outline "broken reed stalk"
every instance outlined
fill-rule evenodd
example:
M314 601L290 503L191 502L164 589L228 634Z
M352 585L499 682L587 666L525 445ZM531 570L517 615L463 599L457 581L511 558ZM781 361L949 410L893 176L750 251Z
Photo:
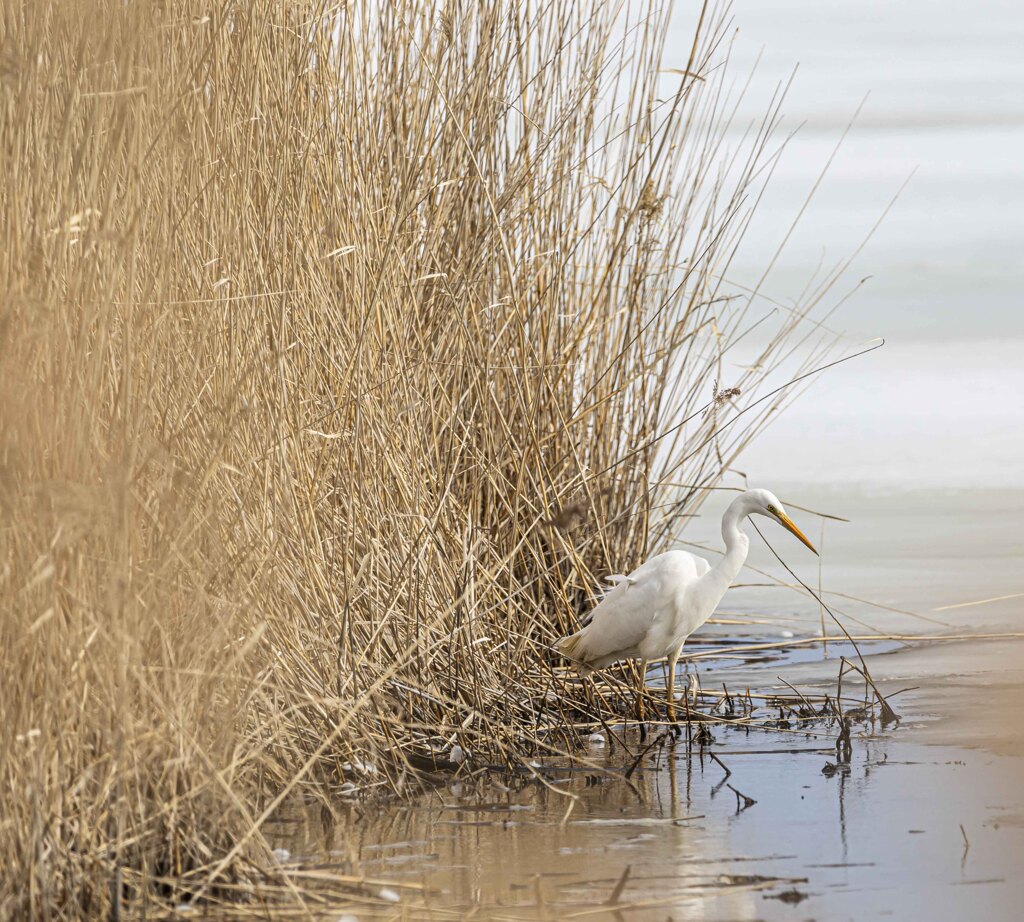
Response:
M551 669L549 646L590 603L595 574L621 571L668 539L678 509L691 512L786 394L763 384L796 340L815 364L832 344L797 332L802 312L777 313L760 361L721 385L742 395L701 417L726 351L755 322L757 301L724 282L766 162L777 109L743 142L725 132L731 97L720 62L725 12L706 7L684 60L665 61L666 11L581 0L543 6L252 1L155 4L60 0L1 17L4 144L1 148L0 503L0 703L0 913L29 917L118 914L121 905L175 894L169 880L230 899L267 860L261 822L289 790L323 797L339 782L404 792L414 781L406 758L452 744L513 766L582 714L614 721L616 701ZM702 485L677 504L672 480Z

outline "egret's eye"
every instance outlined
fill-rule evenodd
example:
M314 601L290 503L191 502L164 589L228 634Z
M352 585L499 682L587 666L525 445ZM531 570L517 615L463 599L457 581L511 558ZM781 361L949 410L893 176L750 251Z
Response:
M769 504L767 507L768 512L773 515L778 515L778 510L774 506Z

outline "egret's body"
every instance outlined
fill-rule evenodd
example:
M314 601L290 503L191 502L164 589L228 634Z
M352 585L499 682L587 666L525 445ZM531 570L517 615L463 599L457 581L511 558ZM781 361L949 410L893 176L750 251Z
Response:
M648 662L668 657L668 717L674 719L673 685L676 664L686 639L712 615L721 599L742 568L749 549L749 539L739 526L750 514L762 514L777 521L793 533L813 551L813 547L788 516L779 500L767 490L748 490L738 496L727 509L722 519L722 533L726 548L724 556L714 567L702 558L681 550L674 550L655 556L625 577L620 577L615 585L592 611L581 630L558 641L556 648L586 672L626 659L642 660L641 682ZM642 712L641 696L637 708Z

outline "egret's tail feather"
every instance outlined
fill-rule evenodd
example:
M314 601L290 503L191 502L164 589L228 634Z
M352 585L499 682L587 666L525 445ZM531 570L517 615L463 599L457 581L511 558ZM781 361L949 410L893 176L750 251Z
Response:
M554 645L556 650L586 672L592 671L587 661L587 655L583 643L585 632L581 631L559 639Z

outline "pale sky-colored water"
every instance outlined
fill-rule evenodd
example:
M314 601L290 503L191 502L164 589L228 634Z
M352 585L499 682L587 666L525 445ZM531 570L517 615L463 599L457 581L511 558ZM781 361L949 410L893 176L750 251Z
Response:
M770 4L741 0L733 4L735 34L730 69L739 79L757 65L736 129L760 117L774 90L800 65L783 108L786 129L801 126L785 152L731 275L746 286L757 281L858 106L864 105L828 173L764 287L765 295L792 304L820 265L831 266L852 253L911 174L912 178L825 308L866 275L871 279L831 318L830 325L849 334L851 345L879 335L888 341L884 350L829 374L761 437L744 458L744 466L757 482L855 483L876 486L1000 486L1024 483L1024 303L1024 26L1024 7L1008 2L879 2L784 0ZM668 49L685 59L690 10L680 9Z
M766 484L820 485L837 484L896 489L1020 488L1024 481L1024 364L1021 360L1024 340L909 340L894 336L882 349L825 373L755 439L739 466L750 474L751 481Z

